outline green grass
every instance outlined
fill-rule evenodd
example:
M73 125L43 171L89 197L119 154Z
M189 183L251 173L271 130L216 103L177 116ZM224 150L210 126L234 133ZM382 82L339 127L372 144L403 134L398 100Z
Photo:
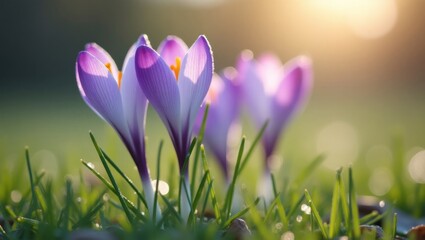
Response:
M12 221L12 225L6 222L0 230L3 239L62 239L80 229L92 229L101 233L107 233L123 239L132 239L142 235L154 238L167 239L177 237L199 239L236 238L228 229L236 218L244 219L252 234L249 238L258 239L278 239L285 234L293 234L298 237L312 239L333 239L339 236L347 236L351 239L361 239L360 224L371 223L384 218L389 236L394 236L397 232L396 224L397 220L396 215L391 219L373 212L361 218L358 214L356 197L354 168L336 170L332 192L326 184L318 188L313 182L317 182L314 172L319 170L324 157L319 156L306 165L305 169L289 180L291 187L284 187L273 180L275 197L271 203L264 203L262 199L256 197L255 192L238 184L238 179L242 174L244 164L251 158L253 149L257 147L260 131L250 146L246 146L246 139L242 138L238 153L232 181L227 191L217 184L210 168L208 159L202 144L196 144L196 138L192 145L199 147L199 156L192 155L192 166L198 167L199 177L192 180L191 186L193 199L191 214L187 223L183 222L177 210L180 191L173 188L167 196L157 195L154 201L159 201L164 216L157 224L146 216L146 206L143 193L97 142L94 135L90 133L93 144L105 171L96 170L92 164L82 161L83 165L103 184L87 185L87 176L82 175L78 181L68 179L64 184L56 183L51 179L47 178L45 173L34 170L29 149L25 149L25 163L27 167L26 182L17 188L21 193L21 199L13 198L10 191L2 191L0 206L0 215L4 218ZM232 213L232 198L237 190L242 190L244 204L238 212ZM2 174L2 180L11 181L14 174L22 168ZM157 176L161 176L160 168L162 145L158 149L157 168ZM404 198L401 207L405 207L412 203L412 199ZM412 186L407 181L400 181L406 189ZM193 164L198 156L202 164ZM305 205L309 207L311 211L302 210ZM425 196L421 195L420 201L425 202ZM344 174L348 176L348 181L344 182ZM209 211L214 214L205 219ZM387 201L392 202L389 193ZM329 221L323 217L329 215ZM166 179L170 183L174 179ZM413 208L407 210L413 212Z
M414 147L425 147L424 124L425 112L419 110L422 103L415 98L407 99L402 102L376 97L365 98L354 102L319 95L315 95L304 113L295 119L286 132L277 152L283 165L275 168L273 174L274 201L266 204L256 194L256 185L262 170L262 155L258 140L261 133L252 130L251 124L244 120L243 134L235 145L231 164L232 174L231 183L227 188L213 158L202 146L202 135L197 138L190 161L190 188L185 190L192 193L191 214L188 222L184 224L179 213L179 175L174 153L166 132L154 112L149 110L147 125L147 154L152 177L167 181L171 191L166 195L157 194L155 200L159 202L163 217L157 224L149 218L139 177L130 157L114 132L100 120L85 106L73 106L68 109L51 110L32 116L29 108L18 105L1 119L1 125L13 127L3 129L0 138L0 160L4 169L0 175L0 217L7 219L0 229L0 239L63 239L78 230L87 229L109 233L121 239L138 239L142 236L157 239L211 239L236 237L227 231L235 218L245 219L254 239L276 239L293 234L299 239L332 239L339 236L348 236L352 239L360 239L359 225L375 223L382 219L385 236L389 239L396 234L404 235L407 229L397 229L397 223L401 221L392 211L401 210L413 217L424 217L425 210L425 185L412 182L406 169ZM336 120L342 120L351 124L357 131L360 141L359 151L352 165L333 170L325 167L328 155L316 150L316 137L323 127ZM372 212L365 216L358 216L356 201L360 195L374 195L370 185L372 175L379 169L383 169L394 179L388 191L377 198L384 201L389 208L382 214ZM370 155L372 149L384 149L377 155ZM91 139L87 133L90 128L96 136ZM234 198L240 203L234 207ZM81 115L75 119L75 111Z

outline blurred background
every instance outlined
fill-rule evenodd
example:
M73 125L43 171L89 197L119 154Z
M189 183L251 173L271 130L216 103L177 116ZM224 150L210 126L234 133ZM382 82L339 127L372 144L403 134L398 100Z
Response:
M425 154L419 155L425 146L425 13L425 1L415 0L246 0L132 0L123 1L103 0L42 0L36 1L15 0L0 2L0 70L0 162L8 166L23 160L25 146L29 146L34 162L44 168L53 176L62 176L78 172L80 165L79 159L96 162L97 158L87 133L91 129L104 148L123 165L133 166L132 162L113 130L90 110L81 99L75 80L75 58L87 42L96 42L108 51L120 67L128 49L141 33L146 33L155 48L168 35L178 35L190 46L199 34L205 34L212 45L216 71L234 65L239 52L248 48L257 56L264 52L274 52L285 62L302 53L312 58L314 66L314 90L306 109L295 119L284 134L277 154L285 159L276 161L283 164L283 169L297 169L297 165L306 164L319 153L327 153L328 157L322 170L326 172L353 163L368 176L360 191L365 194L385 195L398 176L394 176L388 166L394 159L391 147L393 138L403 139L407 163L402 171L407 179L424 182L419 176L425 175ZM147 121L148 157L154 162L159 141L165 139L166 159L174 159L169 138L152 108ZM242 131L252 141L255 134L247 118ZM253 172L261 161L252 161L250 168ZM410 173L408 164L412 165Z

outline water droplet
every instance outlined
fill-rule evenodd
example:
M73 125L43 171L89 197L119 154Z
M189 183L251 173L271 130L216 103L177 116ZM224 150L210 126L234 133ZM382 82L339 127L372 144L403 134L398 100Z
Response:
M280 222L275 224L275 228L278 230L281 230L283 228L283 224Z
M95 165L91 162L88 162L87 164L90 168L95 169Z
M293 232L289 231L284 233L281 235L281 240L294 240L295 238L295 236Z
M296 221L298 222L301 222L303 219L303 217L299 215L296 217Z
M305 214L310 215L311 213L311 207L306 204L302 204L301 208L301 212L302 210Z
M102 197L103 201L105 201L105 202L109 201L109 196L106 192Z

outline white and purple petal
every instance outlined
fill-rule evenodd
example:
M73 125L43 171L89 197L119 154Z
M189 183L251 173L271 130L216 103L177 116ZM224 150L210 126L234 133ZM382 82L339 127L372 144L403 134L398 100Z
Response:
M178 86L180 94L181 112L183 131L188 133L190 135L196 116L210 86L213 73L213 61L211 48L205 36L200 36L191 47L188 51L183 60L178 79Z
M242 53L238 61L238 77L242 85L243 99L245 103L247 109L257 128L261 128L270 117L270 105L271 97L266 94L262 78L256 70L258 63L251 58L246 58L246 53Z
M118 79L118 75L119 71L115 62L108 52L98 45L99 44L93 43L89 43L85 45L85 50L94 56L106 66L109 66L111 72L115 79L116 80Z
M121 92L123 107L123 111L132 137L135 144L144 148L144 133L145 119L148 102L139 84L136 73L135 64L135 53L138 42L132 46L132 47L127 54L123 69L121 84Z
M121 95L116 81L110 72L99 59L88 52L82 50L77 57L76 70L77 82L81 95L86 102L99 116L109 123L122 134L127 134L127 130L125 121L123 114Z
M285 64L283 77L275 95L275 100L277 105L293 108L297 108L302 105L307 99L311 90L312 86L312 72L311 61L308 57L302 56L296 58Z
M180 96L178 87L174 75L169 67L156 51L149 47L143 45L138 47L135 57L135 62L136 72L139 84L150 103L154 108L166 126L172 138L173 142L178 141L180 137Z

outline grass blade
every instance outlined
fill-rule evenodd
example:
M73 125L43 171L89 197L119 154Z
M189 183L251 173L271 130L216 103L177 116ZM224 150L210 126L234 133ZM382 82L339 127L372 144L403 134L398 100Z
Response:
M240 174L239 170L243 153L246 139L247 138L243 137L239 148L237 159L232 180L227 191L224 205L223 209L225 213L227 218L230 217L232 205L234 194L235 187L237 179Z
M395 239L396 238L397 230L397 222L398 220L397 213L394 213L393 218L392 229L391 238Z
M163 145L163 141L161 140L159 145L157 157L157 171L156 176L157 174L157 179L155 189L154 201L153 212L153 221L155 224L156 220L156 212L158 204L157 205L158 199L158 192L160 177L160 162L162 149Z
M311 208L312 212L312 214L318 224L323 236L325 239L329 239L328 234L318 211L312 200L312 199L307 189L305 191L305 195L306 199L308 202Z
M344 223L347 229L347 232L351 232L351 227L349 211L349 203L347 199L347 195L346 195L344 182L342 180L342 172L341 170L341 174L337 175L337 180L339 184L340 196L340 205L342 210L344 221Z
M241 166L239 170L238 175L239 175L246 166L249 159L254 150L255 146L257 145L261 138L264 133L264 132L268 125L268 120L267 120L262 127L256 136L250 148L249 148L247 153L241 164Z
M191 192L193 193L194 191L195 183L197 175L198 165L199 159L200 149L204 136L207 118L209 110L209 104L205 104L205 109L202 121L198 136L198 143L196 147L195 155L193 163L192 171L191 184Z
M35 207L36 209L38 205L37 200L36 194L34 181L33 178L33 173L30 161L29 150L27 146L25 149L25 157L26 161L27 169L29 176L31 191L31 198L30 207L28 210L27 216L28 214L29 216Z
M98 172L88 163L82 160L81 161L83 164L85 166L105 185L108 189L118 197L118 193L111 183L107 180ZM147 220L145 216L143 216L134 204L127 198L123 195L121 195L123 199L127 204L127 206L129 206L131 211L141 220L144 222Z
M258 231L259 235L260 233L260 237L259 239L271 240L274 239L273 234L272 236L271 231L269 231L266 225L262 220L261 214L258 212L257 208L250 208L251 218ZM258 198L254 201L256 202L260 200L260 198Z
M223 222L223 221L218 203L216 196L215 190L212 184L213 180L212 181L211 177L209 173L207 176L208 185L209 183L211 186L210 194L214 210L216 218L216 221L220 221ZM202 144L201 146L201 159L203 163L203 168L205 172L209 172L209 169L207 161L206 162L205 150Z
M287 229L289 225L289 222L286 214L282 203L280 197L279 197L276 204L278 212L278 214L283 225L283 229Z
M124 200L120 190L111 171L110 170L106 160L102 152L95 139L94 135L90 132L90 136L93 143L95 147L100 159L102 163L115 190L125 213L130 224L133 224L133 218L129 211L127 207L127 205Z
M191 223L195 218L195 212L197 204L201 197L202 191L203 193L204 186L207 181L207 178L209 174L209 171L207 171L206 173L205 171L203 178L202 178L197 191L195 195L195 197L193 201L192 206L191 213L190 213L188 222Z
M352 171L352 167L350 167L349 170L349 210L350 220L352 227L352 234L353 238L357 239L360 238L361 233L360 230L359 216L357 203L353 177Z
M1 225L0 226L0 235L1 233L0 237L6 239L4 240L9 240L10 239L5 231Z
M148 208L146 200L143 195L139 190L134 184L132 180L122 171L108 155L101 149L103 154L105 158L108 162L117 172L129 185L132 189L132 190L136 192L137 195L140 199L146 208Z
M339 231L340 225L339 213L340 213L339 209L340 203L340 191L338 179L339 179L341 174L342 168L340 168L337 172L336 179L333 192L331 209L329 234L329 238L334 239L332 238L336 237Z
M305 198L305 194L302 194L294 206L290 209L288 214L287 215L288 219L291 219L297 209L299 209L302 203L304 202Z
M251 205L242 210L235 214L225 222L224 226L227 227L231 224L233 220L242 216L246 213L252 208L257 206L260 201L260 198L257 198Z

